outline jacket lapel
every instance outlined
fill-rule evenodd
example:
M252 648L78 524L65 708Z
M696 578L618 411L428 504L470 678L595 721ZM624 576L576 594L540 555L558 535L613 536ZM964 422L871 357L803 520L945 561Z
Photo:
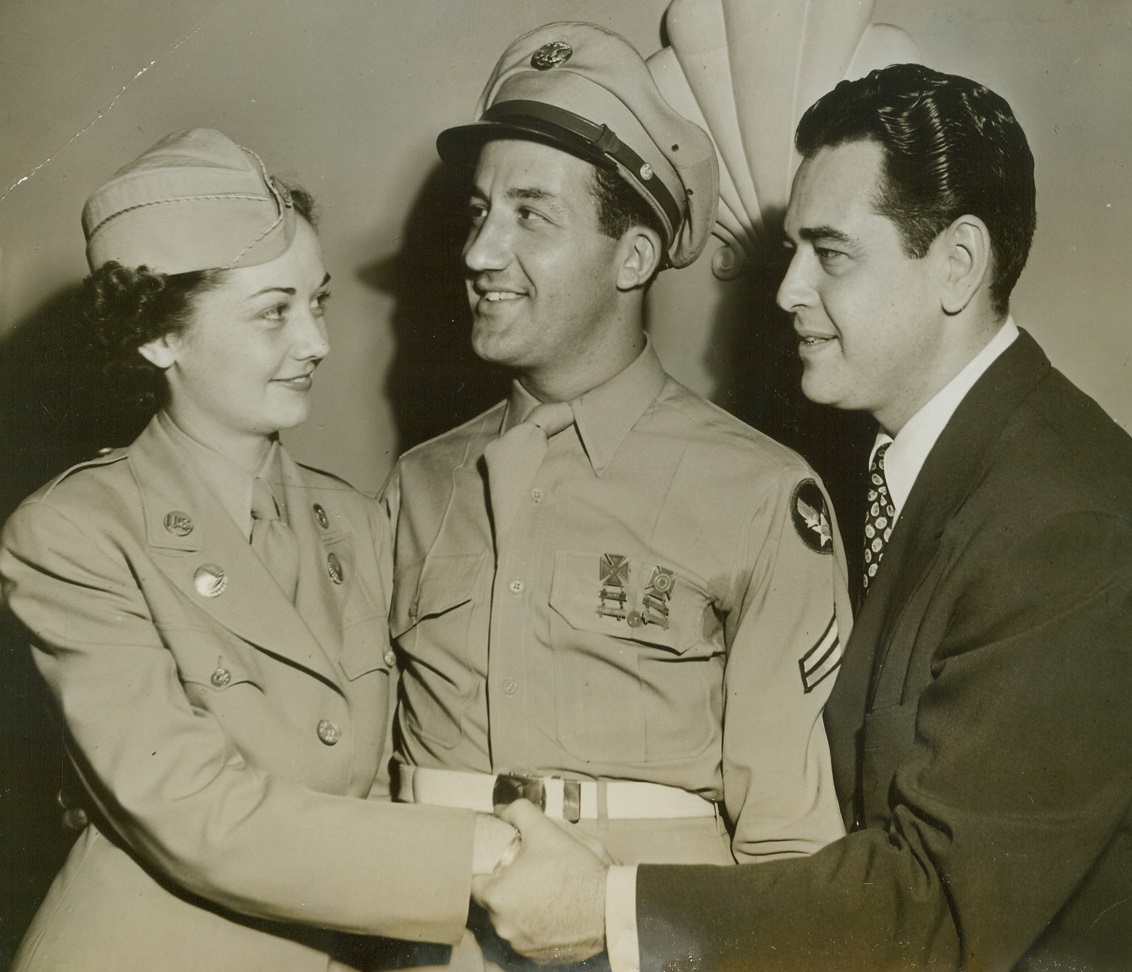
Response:
M281 657L308 670L332 684L337 684L326 653L295 606L287 599L238 528L191 467L191 461L176 448L156 422L151 422L131 447L129 459L141 495L147 539L155 565L185 594L186 598L240 638L266 652ZM301 560L312 559L312 549L300 539Z
M871 694L875 698L881 674L892 649L892 633L927 576L939 552L945 530L980 479L988 463L993 462L995 445L1019 404L1050 369L1049 361L1028 332L1021 331L1018 338L984 373L961 402L928 455L897 523L891 546L884 556L892 559L891 569L881 572L876 591L871 591L862 611L862 618L874 614L879 645ZM909 658L897 660L903 671ZM876 605L869 604L877 594Z
M929 454L912 489L885 554L884 566L870 588L850 637L840 673L825 712L838 792L845 797L858 785L860 735L867 713L879 704L897 703L913 645L894 646L894 631L930 574L947 526L979 480L987 463L993 460L994 445L1019 404L1050 369L1049 361L1029 333L1023 332L984 373L962 401Z
M342 622L342 605L354 582L354 563L351 536L336 525L341 521L322 514L329 526L323 528L315 511L315 498L303 478L302 471L284 450L280 454L288 521L302 551L296 597L296 608L332 663L337 660L343 645Z

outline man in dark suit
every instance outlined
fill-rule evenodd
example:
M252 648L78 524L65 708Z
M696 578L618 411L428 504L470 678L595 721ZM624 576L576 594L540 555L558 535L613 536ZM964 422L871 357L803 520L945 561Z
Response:
M607 946L614 969L784 970L817 969L1124 970L1132 957L1132 497L1132 441L1093 401L1066 380L1008 314L1009 295L1025 262L1035 223L1033 161L1023 133L1005 100L970 80L899 64L838 87L808 110L795 136L802 157L785 222L794 257L778 294L799 335L804 391L814 401L871 412L881 426L873 456L863 603L826 716L838 792L849 834L810 857L729 868L648 866L608 869L521 803L502 812L523 830L524 848L509 870L477 888L503 935L540 960L576 959Z

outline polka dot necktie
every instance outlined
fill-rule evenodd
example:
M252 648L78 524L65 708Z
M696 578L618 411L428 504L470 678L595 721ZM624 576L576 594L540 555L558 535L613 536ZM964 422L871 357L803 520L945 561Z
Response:
M884 457L892 442L886 442L878 448L870 464L870 484L868 494L868 509L866 514L863 585L866 594L876 574L894 525L895 509L890 496L884 472Z
M256 477L253 482L252 501L252 524L251 545L288 598L294 603L299 570L299 555L297 538L280 516L279 508L269 483L261 477Z

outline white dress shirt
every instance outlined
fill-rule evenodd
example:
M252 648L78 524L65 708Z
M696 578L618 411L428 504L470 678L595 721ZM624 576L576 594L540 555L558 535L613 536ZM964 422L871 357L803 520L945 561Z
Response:
M1018 336L1019 331L1011 316L1006 321L980 352L945 386L912 416L894 438L883 431L879 431L869 461L886 441L892 443L884 458L884 474L897 519L930 451L957 408L978 379Z

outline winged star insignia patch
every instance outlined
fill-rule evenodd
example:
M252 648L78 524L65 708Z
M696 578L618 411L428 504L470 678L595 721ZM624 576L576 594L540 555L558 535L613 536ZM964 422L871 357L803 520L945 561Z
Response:
M832 522L822 491L814 480L808 479L800 483L794 491L792 502L792 516L795 527L800 537L807 546L820 553L833 553Z

